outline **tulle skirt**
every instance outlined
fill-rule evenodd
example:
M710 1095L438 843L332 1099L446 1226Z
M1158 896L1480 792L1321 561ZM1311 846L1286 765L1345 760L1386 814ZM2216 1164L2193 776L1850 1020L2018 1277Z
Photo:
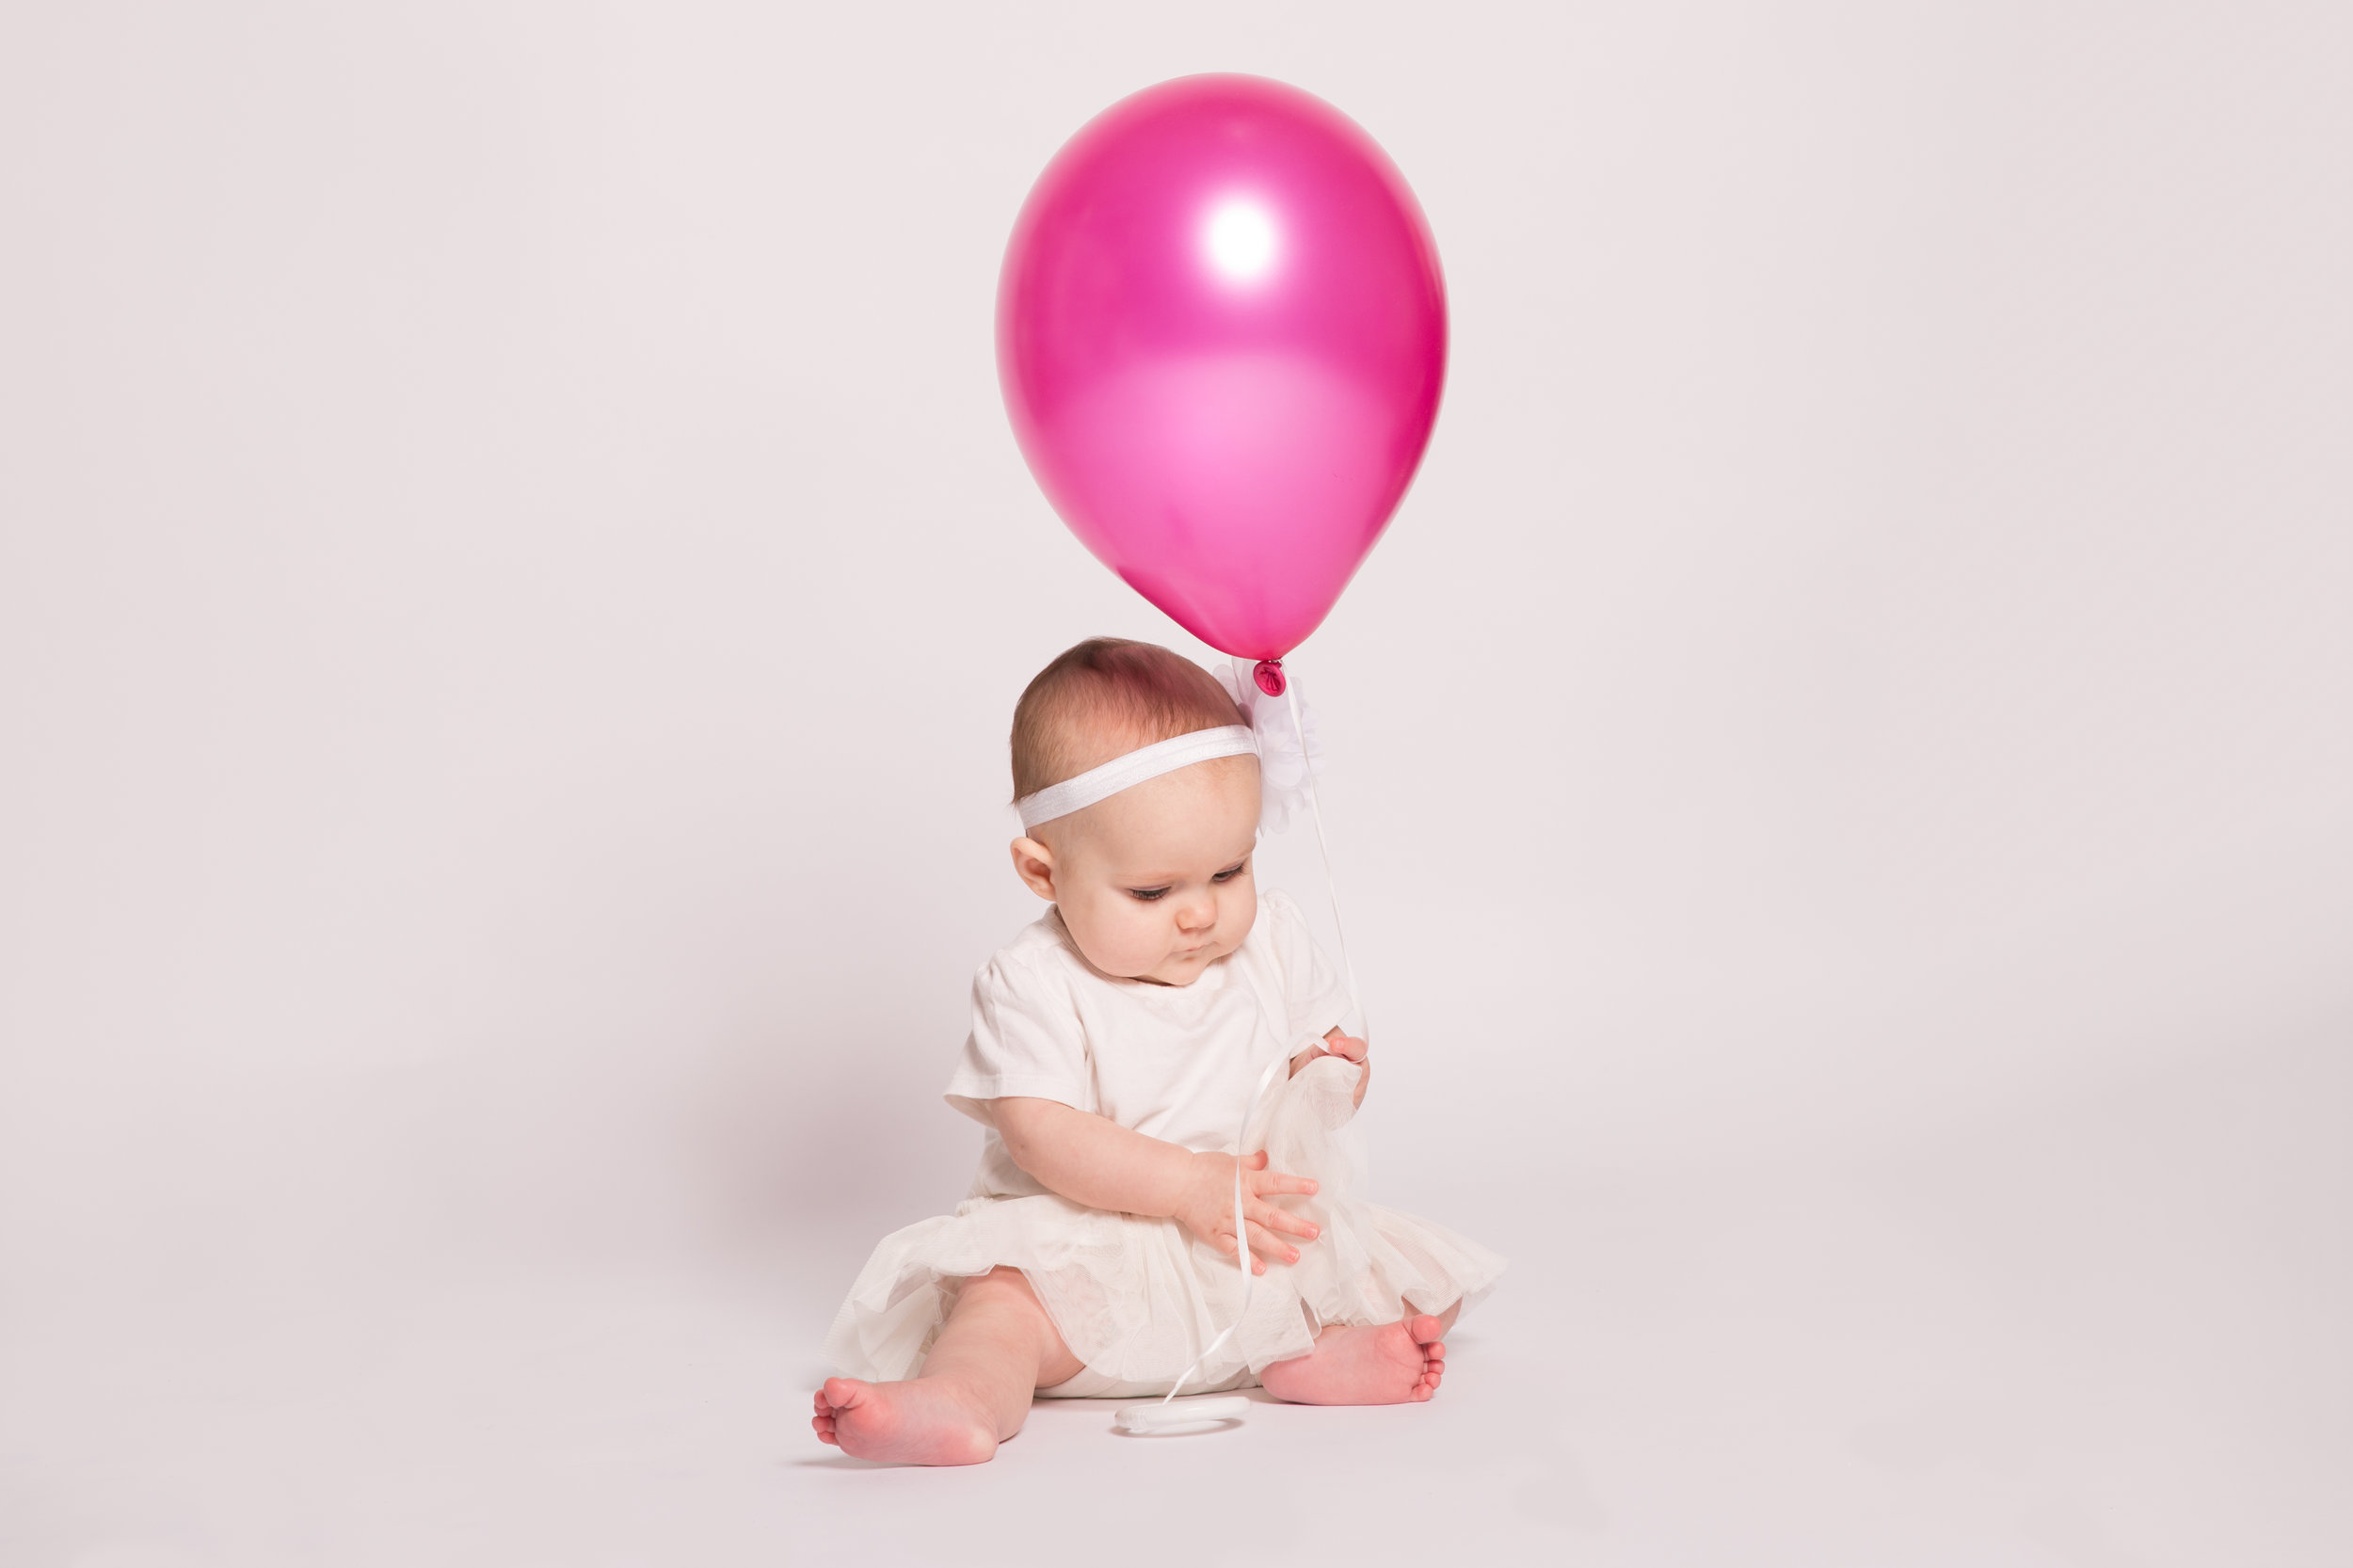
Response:
M888 1236L878 1244L838 1314L826 1349L839 1374L878 1382L916 1376L964 1279L1003 1265L1022 1270L1069 1349L1088 1368L1070 1391L1127 1395L1163 1392L1243 1308L1243 1284L1236 1263L1191 1236L1177 1222L1090 1209L1055 1195L968 1198L952 1215L925 1220ZM1318 1194L1272 1199L1321 1227L1296 1264L1271 1263L1252 1288L1241 1326L1187 1386L1188 1391L1248 1385L1266 1365L1306 1353L1325 1324L1384 1324L1407 1315L1476 1305L1504 1271L1505 1259L1440 1225L1359 1200L1363 1162L1350 1121L1358 1066L1323 1056L1272 1090L1244 1145L1268 1149L1270 1168L1316 1178Z

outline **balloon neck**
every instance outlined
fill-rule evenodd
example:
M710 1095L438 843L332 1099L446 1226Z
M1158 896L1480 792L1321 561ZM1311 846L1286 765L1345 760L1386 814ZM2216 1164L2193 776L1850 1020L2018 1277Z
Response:
M1253 672L1256 684L1266 696L1283 696L1287 688L1287 679L1279 659L1258 661Z

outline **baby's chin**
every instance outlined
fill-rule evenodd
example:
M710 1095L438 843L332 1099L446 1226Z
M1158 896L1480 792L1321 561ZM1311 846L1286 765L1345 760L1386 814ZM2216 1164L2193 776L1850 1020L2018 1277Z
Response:
M1200 976L1209 965L1225 955L1225 949L1206 948L1197 953L1170 956L1158 966L1143 974L1140 978L1174 985L1188 984Z

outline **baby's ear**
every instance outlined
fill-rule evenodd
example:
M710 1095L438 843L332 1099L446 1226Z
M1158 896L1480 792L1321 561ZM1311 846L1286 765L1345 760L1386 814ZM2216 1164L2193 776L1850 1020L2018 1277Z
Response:
M1038 840L1025 836L1013 841L1010 848L1016 872L1027 887L1042 898L1051 902L1056 898L1054 884L1054 856L1050 848Z

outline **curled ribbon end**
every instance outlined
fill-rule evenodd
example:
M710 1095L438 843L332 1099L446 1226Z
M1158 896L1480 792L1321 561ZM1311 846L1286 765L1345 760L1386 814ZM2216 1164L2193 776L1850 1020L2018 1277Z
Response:
M1253 671L1254 680L1259 690L1270 696L1283 696L1287 688L1287 679L1279 659L1258 661Z

